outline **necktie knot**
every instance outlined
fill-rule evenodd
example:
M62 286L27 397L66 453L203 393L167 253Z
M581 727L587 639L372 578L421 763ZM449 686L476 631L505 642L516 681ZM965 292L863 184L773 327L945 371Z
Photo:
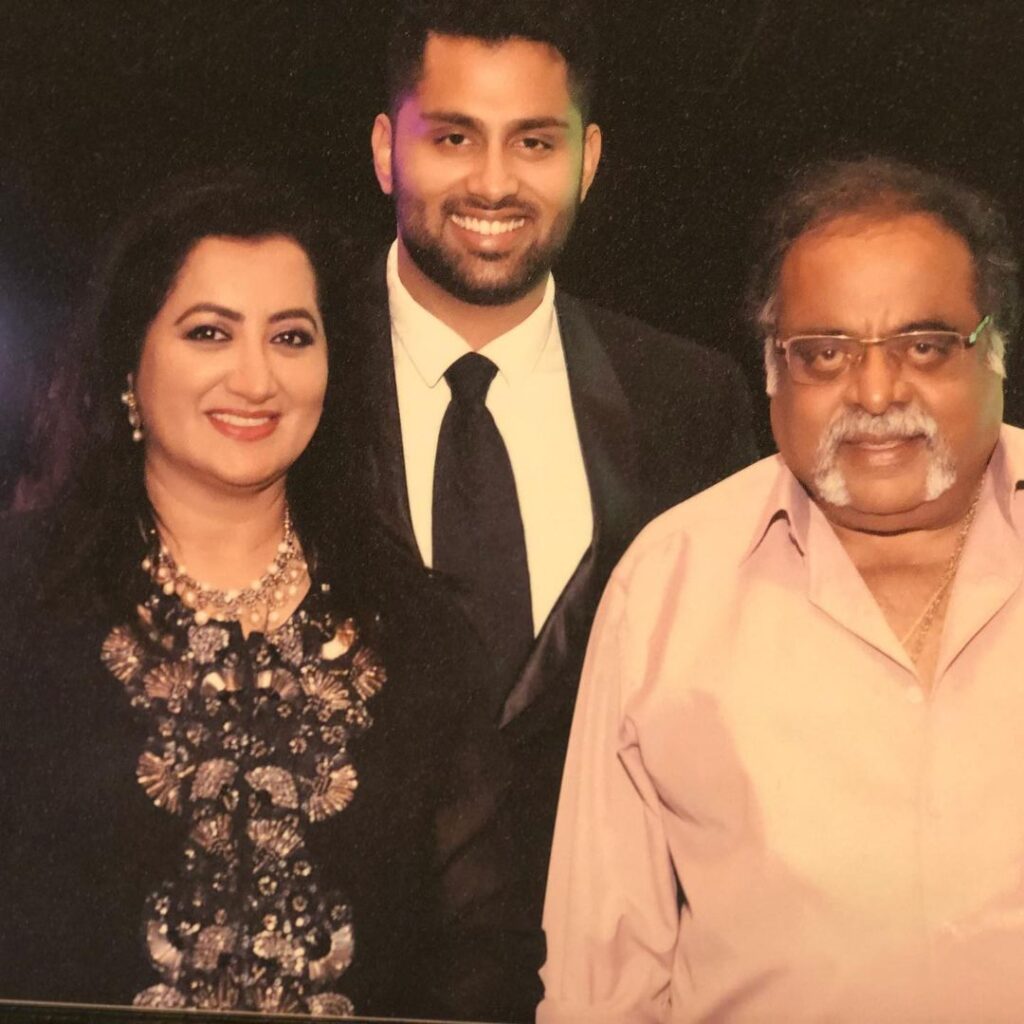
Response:
M454 362L444 374L451 390L453 400L462 405L473 407L482 407L491 384L497 372L497 366L485 356L472 352L464 355Z

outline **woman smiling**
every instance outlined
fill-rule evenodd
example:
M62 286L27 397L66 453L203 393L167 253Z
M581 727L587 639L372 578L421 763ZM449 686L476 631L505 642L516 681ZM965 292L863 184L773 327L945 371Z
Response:
M476 711L464 673L435 652L456 649L439 614L420 601L399 563L371 544L345 510L345 445L330 422L335 371L322 239L277 196L239 180L174 190L126 225L99 286L92 327L70 347L41 424L51 453L36 475L53 492L45 510L7 521L0 542L4 579L19 581L1 599L4 720L0 730L0 811L8 836L0 856L0 997L323 1014L457 1012L457 982L445 978L446 948L461 941L441 893L449 857L436 828L459 770L445 755ZM487 771L494 753L482 751L473 771Z

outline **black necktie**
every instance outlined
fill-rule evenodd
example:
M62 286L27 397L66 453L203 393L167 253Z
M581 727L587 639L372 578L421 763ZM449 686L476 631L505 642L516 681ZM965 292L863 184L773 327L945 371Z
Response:
M444 375L453 393L441 425L435 464L433 498L433 568L453 577L464 610L483 641L495 667L496 700L503 701L528 653L533 637L529 576L523 528L514 478L507 450L484 400L498 368L478 353L468 353L451 365Z

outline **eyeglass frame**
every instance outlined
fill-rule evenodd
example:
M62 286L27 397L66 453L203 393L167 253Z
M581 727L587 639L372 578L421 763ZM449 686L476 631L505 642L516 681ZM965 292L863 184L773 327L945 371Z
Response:
M862 364L867 347L883 344L897 338L915 337L915 335L926 336L939 334L957 338L963 352L969 350L976 346L983 331L992 324L992 315L987 313L969 334L964 334L951 330L932 330L908 331L870 338L857 338L847 335L796 334L784 339L773 338L773 350L783 355L787 370L795 383L813 386L822 386L834 383L844 378L852 366ZM848 360L837 375L830 379L799 381L792 377L789 350L793 342L804 340L810 338L857 342L861 347L861 354L856 361ZM900 368L906 365L900 360Z

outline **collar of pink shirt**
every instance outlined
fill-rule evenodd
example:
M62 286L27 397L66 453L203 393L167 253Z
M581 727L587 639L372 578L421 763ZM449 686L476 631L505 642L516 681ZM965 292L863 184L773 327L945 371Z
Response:
M1024 575L1024 497L1024 431L1004 425L984 477L976 517L967 541L948 608L935 678L939 679L966 644L985 626L1018 588ZM807 560L808 600L913 674L915 667L823 514L778 455L779 472L756 518L750 541L740 561L755 563L760 557L778 557L778 545L786 545L795 556Z

